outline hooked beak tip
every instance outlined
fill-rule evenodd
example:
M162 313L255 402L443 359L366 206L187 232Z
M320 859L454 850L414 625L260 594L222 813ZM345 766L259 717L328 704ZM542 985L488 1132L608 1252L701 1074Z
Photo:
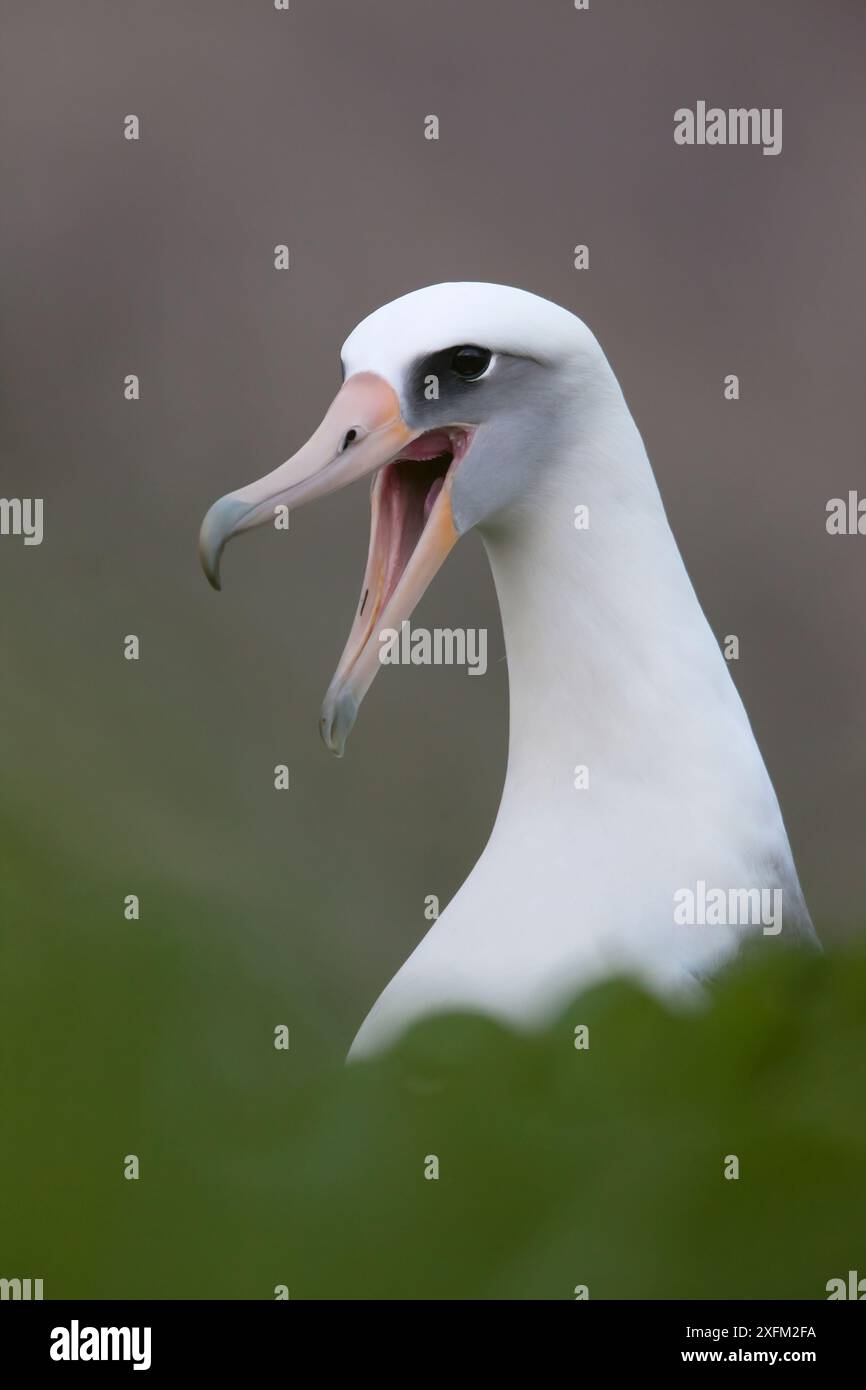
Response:
M199 556L203 571L212 587L217 591L221 591L220 564L221 556L226 543L239 529L243 519L251 510L249 504L230 494L213 503L202 523L199 539Z
M212 508L203 522L199 539L198 551L199 559L202 569L211 587L218 592L221 588L220 567L220 559L223 546L217 542L213 533L213 529L209 524Z
M211 587L217 592L221 592L221 581L219 573L218 564L210 565L202 556L202 566L207 579Z
M347 741L356 719L359 706L358 700L345 688L334 696L329 693L326 697L319 725L320 734L325 745L336 758L343 758Z

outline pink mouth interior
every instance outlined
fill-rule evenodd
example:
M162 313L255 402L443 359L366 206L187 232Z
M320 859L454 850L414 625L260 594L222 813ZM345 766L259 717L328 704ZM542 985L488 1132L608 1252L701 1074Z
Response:
M463 456L469 443L468 431L461 429L427 431L407 445L396 459L384 466L377 476L375 485L378 507L374 546L376 557L381 562L384 581L378 604L380 612L390 599L416 548L449 472Z

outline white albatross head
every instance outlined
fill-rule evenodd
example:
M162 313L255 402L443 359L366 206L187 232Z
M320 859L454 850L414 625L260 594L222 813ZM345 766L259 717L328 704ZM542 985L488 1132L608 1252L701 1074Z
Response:
M454 283L427 287L397 299L369 315L349 336L342 349L344 382L316 431L297 453L263 478L216 501L203 520L198 549L210 584L219 589L219 559L229 538L273 521L277 507L292 508L336 490L365 475L373 474L370 546L358 610L341 659L322 706L321 732L327 747L340 756L360 705L379 667L380 633L407 620L458 538L474 527L492 523L544 486L543 470L579 417L581 400L609 381L605 359L593 335L579 319L558 305L520 289L481 283Z

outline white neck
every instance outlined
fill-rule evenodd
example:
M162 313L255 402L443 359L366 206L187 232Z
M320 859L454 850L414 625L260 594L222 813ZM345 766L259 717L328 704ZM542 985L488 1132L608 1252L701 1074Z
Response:
M719 648L700 607L671 532L641 439L612 374L592 419L557 459L538 459L534 497L485 530L484 538L499 598L509 666L510 696L509 760L500 820L518 807L525 826L528 806L573 837L575 815L561 816L562 804L584 805L589 823L602 826L606 801L639 809L648 788L647 814L657 816L659 789L667 789L673 813L678 799L686 821L697 790L704 800L709 778L718 780L716 800L725 800L733 778L735 798L747 793L773 797L744 711ZM591 792L577 803L573 769L587 766ZM588 506L589 529L575 529L575 507Z

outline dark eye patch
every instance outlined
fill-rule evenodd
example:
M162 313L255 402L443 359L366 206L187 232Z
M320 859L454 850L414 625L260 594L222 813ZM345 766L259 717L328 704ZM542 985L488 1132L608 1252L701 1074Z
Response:
M438 394L436 399L457 401L466 398L464 394L483 378L492 358L492 351L473 345L457 345L433 353L417 361L409 371L407 381L410 400L422 406L430 397L425 394L430 378L436 379Z

